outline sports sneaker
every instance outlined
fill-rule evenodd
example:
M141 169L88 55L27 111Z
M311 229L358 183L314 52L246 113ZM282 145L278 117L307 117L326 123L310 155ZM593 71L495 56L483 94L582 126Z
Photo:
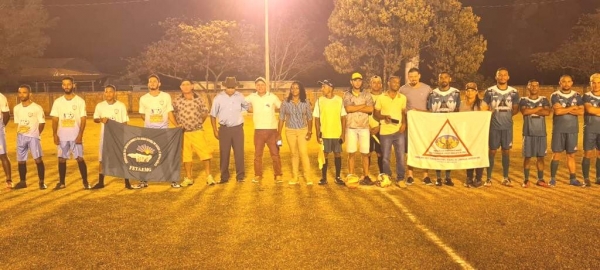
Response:
M549 187L555 187L556 185L556 180L552 179L551 179L548 184Z
M484 184L484 186L489 187L493 186L492 185L492 181L491 179L487 179Z
M542 179L541 179L537 181L536 184L537 186L544 187L548 187L547 183Z
M100 183L95 184L92 188L93 189L100 189L104 188L104 184L99 182Z
M236 182L241 183L245 182L245 179L237 179Z
M340 178L342 177L336 177L335 179L335 183L339 185L345 185L345 182Z
M413 177L408 177L406 181L407 186L408 185L412 185L414 182L414 181Z
M207 185L212 186L213 184L214 186L216 182L214 180L212 176L213 175L208 175L207 178Z
M139 189L146 188L148 187L148 183L146 181L143 181L139 182L136 186L135 184L134 189Z
M22 189L27 187L26 182L24 181L20 181L15 185L14 185L13 189Z
M401 188L406 188L407 186L406 180L405 182L403 179L398 179L400 180L395 181L396 186L400 187Z
M463 183L464 188L465 187L470 188L473 184L473 179L469 178Z
M184 177L184 179L180 184L181 187L186 187L194 184L193 180L189 179L188 177Z
M529 186L530 185L528 180L524 180L524 181L521 186L524 188L528 188Z
M66 185L63 183L58 182L54 189L54 190L58 190L66 188Z
M84 182L83 184L84 190L91 190L92 188L91 184L90 186L89 183L85 182Z
M13 188L13 184L12 180L7 180L6 183L6 187L7 189L11 189Z
M441 178L437 178L435 185L438 186L442 186L443 185L442 180Z
M576 179L571 179L569 184L573 186L582 186L581 182Z
M327 185L328 183L326 179L321 179L318 184L321 185Z
M446 178L444 184L448 186L454 186L454 184L452 180L450 179L452 178Z
M283 176L279 175L275 177L275 181L278 185L279 184L283 183L282 177Z
M312 186L313 184L313 182L311 181L307 181L306 184L308 186Z
M424 180L424 184L428 186L434 185L433 184L431 180L430 177L425 177Z
M171 185L172 188L181 188L182 186L178 183L176 182L172 182Z
M127 189L131 189L129 190L133 189L137 189L137 188L133 186L128 182L126 183L125 184L125 188Z
M359 184L362 185L374 185L374 183L370 178L369 176L365 176L362 180L359 181Z
M46 184L42 181L43 182L39 182L39 188L40 190L44 190L48 188L47 187Z
M262 179L262 177L260 176L256 176L252 179L252 183L260 183Z
M510 187L512 186L512 183L510 179L506 178L501 182L502 185Z
M296 181L289 181L288 184L291 185L296 185L299 183Z
M479 188L483 186L483 181L480 179L476 179L471 186L471 187L475 188Z
M590 186L591 188L591 183L589 179L585 180L584 179L583 187L589 188Z

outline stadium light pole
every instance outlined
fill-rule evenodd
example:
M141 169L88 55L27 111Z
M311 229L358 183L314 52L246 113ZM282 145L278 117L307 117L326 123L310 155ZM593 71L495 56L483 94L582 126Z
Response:
M266 88L267 92L270 92L270 61L269 40L269 0L264 0L265 4L265 58L265 72Z

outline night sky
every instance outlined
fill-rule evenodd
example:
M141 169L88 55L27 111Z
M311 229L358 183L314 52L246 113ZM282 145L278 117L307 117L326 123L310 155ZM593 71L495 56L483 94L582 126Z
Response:
M162 30L157 23L171 17L199 17L205 20L222 19L236 19L255 24L262 30L264 1L260 0L151 0L135 3L135 0L43 0L51 16L59 18L57 24L48 32L52 41L45 53L45 57L75 57L89 60L105 72L112 74L118 74L122 71L124 63L122 59L138 55L148 44L161 38ZM566 0L557 2L545 0L463 0L463 5L474 6L475 13L481 17L480 31L488 41L488 48L480 72L488 76L493 76L495 69L501 66L508 67L511 72L511 84L522 84L531 78L537 78L548 84L556 84L556 74L538 73L528 57L533 53L555 49L565 39L581 14L600 8L600 0ZM322 50L328 43L327 20L333 9L333 1L323 0L270 0L270 13L275 13L293 9L295 16L308 18L312 22L311 33L318 47ZM329 65L300 78L310 85L322 76L345 81L345 75L337 75ZM96 5L91 4L107 2L131 2ZM424 73L424 80L431 78L431 74ZM514 6L502 7L495 6L504 4Z

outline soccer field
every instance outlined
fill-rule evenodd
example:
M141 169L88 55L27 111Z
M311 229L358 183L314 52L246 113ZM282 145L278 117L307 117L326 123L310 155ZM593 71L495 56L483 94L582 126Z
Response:
M268 150L264 155L265 178L262 185L253 184L253 133L251 117L246 117L245 132L246 182L211 186L205 184L200 162L195 162L195 185L175 190L166 183L151 183L150 187L142 190L124 190L122 179L107 177L107 188L100 190L83 190L76 161L68 161L66 190L52 191L58 179L56 149L52 141L50 121L43 133L47 190L38 190L34 162L28 162L28 188L21 190L0 190L0 250L0 269L129 269L134 268L169 269L381 269L555 269L560 268L591 269L600 267L600 226L596 216L600 207L600 188L595 185L588 189L569 186L565 160L561 161L557 188L522 187L521 131L522 119L519 114L515 118L514 145L512 152L510 176L514 181L515 187L500 186L501 162L496 162L493 187L473 189L463 187L464 171L453 172L456 186L433 187L421 184L421 171L415 171L416 183L408 188L389 187L385 189L370 187L351 189L333 184L317 186L274 184ZM91 185L97 181L97 158L99 126L89 119L83 142ZM15 125L11 123L6 130L14 180L18 180L15 156ZM289 149L283 138L282 161L285 179L292 175ZM318 181L317 158L318 145L314 139L309 143L314 181ZM217 139L209 135L209 142L214 147L213 174L219 180ZM577 157L577 174L581 180L580 152ZM131 125L142 125L140 117L132 117ZM343 158L342 175L347 173L347 160ZM208 135L213 134L209 123L204 124ZM549 178L549 155L545 177ZM371 174L377 173L373 164Z

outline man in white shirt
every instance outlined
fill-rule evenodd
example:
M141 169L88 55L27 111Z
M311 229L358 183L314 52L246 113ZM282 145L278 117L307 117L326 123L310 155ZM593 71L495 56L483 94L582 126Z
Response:
M178 125L173 114L173 109L171 96L168 94L159 90L160 85L160 78L156 75L153 74L148 77L148 86L149 92L141 97L139 103L139 112L144 122L144 127L149 128L154 128L165 129L169 127L169 121L175 126L179 126ZM144 188L148 187L147 181L142 181L133 188ZM176 182L172 182L170 187L177 188L182 187Z
M58 159L59 181L54 190L65 189L66 162L71 156L77 160L82 179L84 189L91 189L87 179L87 167L83 157L83 147L82 143L87 117L85 105L85 101L80 97L74 94L73 90L76 86L73 78L69 77L62 78L62 87L64 91L64 95L55 100L52 107L50 115L53 120L53 132L54 142L57 146L58 150Z
M252 182L257 183L261 182L263 176L262 159L265 145L268 146L273 163L275 183L282 183L282 175L281 162L280 158L278 141L281 142L281 138L277 132L278 122L274 112L280 108L281 102L275 94L266 91L266 83L264 78L260 77L255 80L256 91L245 98L250 105L248 112L253 113L253 118L255 130L254 135L255 156L254 165L255 176Z
M40 135L44 128L45 124L45 115L41 106L35 103L30 99L31 89L30 85L21 85L18 89L18 97L21 102L15 106L13 110L14 114L14 123L18 124L17 131L17 157L20 182L15 185L16 189L27 187L26 182L26 172L27 174L26 161L28 156L28 152L30 152L36 164L39 181L39 188L43 190L47 188L44 182L45 170L45 166L42 159L42 151Z
M99 189L104 188L104 175L102 169L102 154L104 130L104 124L109 120L127 124L129 119L126 106L121 102L116 99L116 87L113 85L106 85L104 92L104 98L105 100L97 104L93 115L95 123L101 123L101 130L99 148L99 182L91 189ZM125 179L125 187L128 189L132 189L129 179Z

